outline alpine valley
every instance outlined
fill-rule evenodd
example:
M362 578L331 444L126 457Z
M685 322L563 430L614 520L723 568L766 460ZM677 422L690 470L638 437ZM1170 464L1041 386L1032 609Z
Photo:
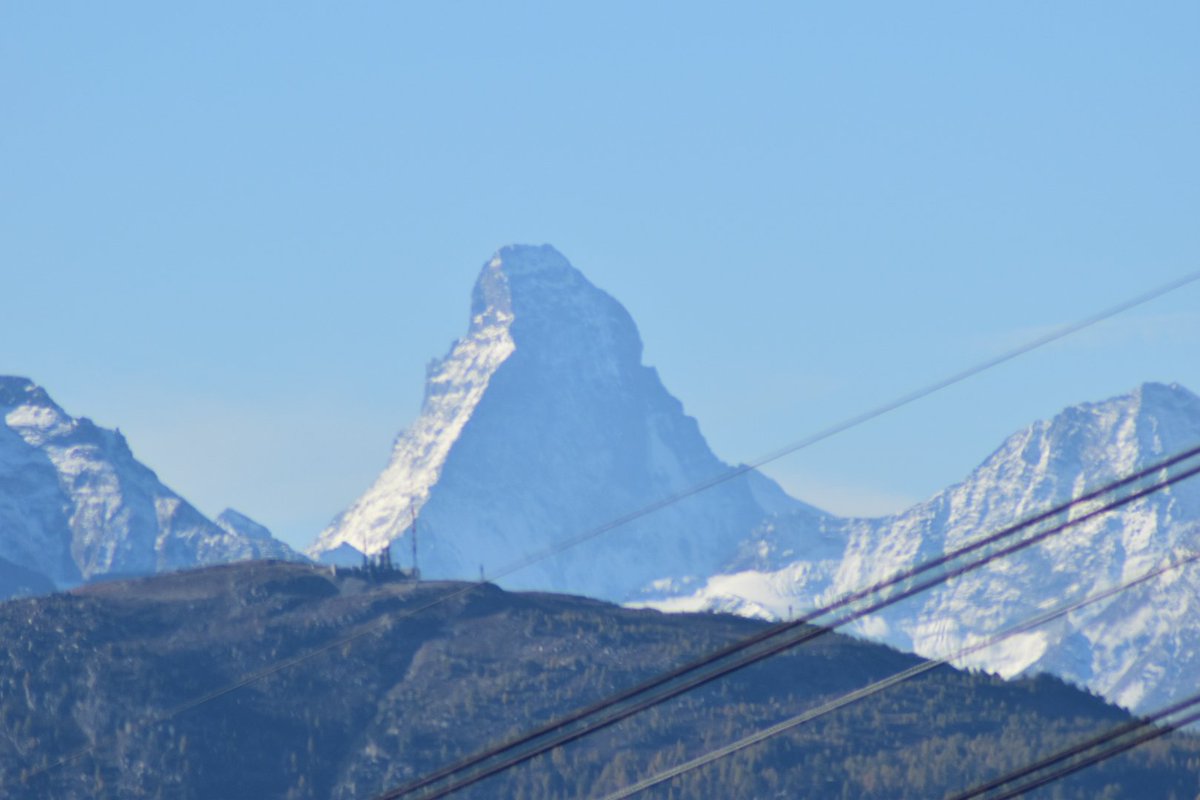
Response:
M416 421L396 439L389 464L372 486L321 533L308 553L321 562L342 563L392 546L401 559L416 518L423 573L448 578L499 577L505 586L565 591L667 610L719 610L777 620L878 580L1200 441L1200 399L1180 386L1149 383L1117 398L1079 405L1013 435L963 482L902 513L881 519L842 519L790 497L770 479L752 470L691 494L734 469L710 451L696 423L641 360L642 343L630 314L548 246L504 247L484 266L473 292L468 333L428 369L423 408ZM927 656L940 656L1056 604L1080 599L1200 547L1200 485L1184 482L858 624L858 633ZM1200 573L1180 570L979 655L970 663L1009 676L1049 671L1135 710L1153 709L1200 684Z

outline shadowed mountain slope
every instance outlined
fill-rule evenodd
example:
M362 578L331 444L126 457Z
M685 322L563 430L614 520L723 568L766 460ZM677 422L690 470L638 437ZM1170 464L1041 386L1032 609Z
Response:
M75 592L0 604L0 792L8 798L362 798L760 629L764 623L726 615L664 615L571 596L505 593L493 586L446 583L375 582L302 564L247 562L79 589ZM1128 718L1124 712L1048 677L1007 683L998 678L943 668L686 778L670 792L652 792L646 797L932 798L988 777ZM915 657L834 634L745 671L463 793L468 799L593 797L916 663ZM1055 790L1059 798L1133 797L1192 799L1200 788L1200 742L1175 736L1074 778ZM154 726L125 727L350 632L379 631ZM98 750L24 784L21 771L92 743ZM453 594L447 601L407 617L408 612Z
M374 553L394 545L396 562L407 557L407 535L414 516L419 517L421 567L427 576L477 578L481 566L490 573L644 506L726 473L731 468L712 454L695 421L664 388L655 370L641 364L642 345L635 323L618 301L594 286L551 246L503 248L484 266L472 293L470 329L445 358L429 365L422 414L395 442L390 463L372 486L319 536L308 554L328 562L355 558L350 548ZM820 513L786 496L772 481L754 472L670 506L504 579L505 586L568 591L620 601L669 568L696 574L711 574L771 510Z

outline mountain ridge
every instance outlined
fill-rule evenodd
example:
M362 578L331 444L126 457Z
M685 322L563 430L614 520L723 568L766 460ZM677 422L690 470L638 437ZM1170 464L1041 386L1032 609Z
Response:
M29 378L0 375L0 558L43 576L61 589L111 574L146 574L241 558L300 558L289 547L267 535L254 537L216 525L159 480L155 472L137 460L120 430L103 429L86 417L72 417L51 399L47 391Z
M488 584L368 580L351 572L284 562L241 562L82 588L72 592L0 604L0 783L10 798L172 797L337 798L373 797L491 744L767 628L764 623L720 614L666 615L573 596L507 592ZM1010 681L942 666L679 780L668 791L672 797L851 797L873 800L942 797L1129 720L1128 713L1050 677ZM462 792L466 799L596 797L919 663L918 657L834 633L768 659L643 715ZM1131 796L1192 797L1200 787L1194 768L1200 740L1176 734L1057 784L1064 799ZM232 694L219 690L282 661L373 628L378 630ZM78 759L22 782L21 771L83 748ZM125 725L189 706L160 724ZM210 702L191 708L190 701L208 694Z
M814 536L808 520L778 516L758 531L757 548L746 548L715 575L686 584L663 579L644 603L665 610L717 609L774 619L785 617L787 607L805 610L964 544L1200 442L1200 398L1178 384L1148 383L1108 400L1078 404L1013 434L964 479L899 514L881 518L825 520L826 551L817 558L803 558L793 544ZM931 657L954 651L989 632L1035 614L1053 603L1068 602L1124 581L1200 547L1200 487L1186 481L978 571L857 624L858 633ZM1007 675L1048 670L1133 708L1147 710L1167 703L1200 679L1200 606L1194 599L1200 588L1196 569L1166 576L1037 634L968 662ZM1170 619L1135 624L1148 608ZM1105 631L1122 627L1121 638Z
M713 455L695 422L663 386L654 368L642 364L642 344L634 321L617 300L594 286L551 246L509 246L485 263L473 290L469 332L427 370L425 399L419 418L396 439L390 463L364 495L336 518L307 552L318 559L342 546L373 552L396 544L399 562L414 515L418 521L422 568L428 575L475 578L477 566L490 573L557 546L562 539L603 526L618 516L725 474L732 468ZM653 563L676 562L698 571L715 567L736 537L750 531L767 512L763 506L804 508L762 475L744 476L607 533L603 545L574 547L505 581L515 588L564 589L619 600L653 577Z
M416 519L424 574L467 579L527 563L506 586L574 592L670 610L721 610L776 620L852 591L1095 486L1183 444L1200 442L1200 400L1178 384L1146 383L1120 398L1080 404L1014 434L962 481L898 514L874 518L840 518L791 497L769 478L753 471L641 517L639 511L728 475L733 468L710 451L697 424L643 362L640 336L629 313L549 246L509 246L485 263L472 291L469 332L427 370L425 401L418 419L397 438L389 465L367 491L322 532L308 553L329 562L352 563L389 545L398 564L407 557L408 531ZM939 656L1053 601L1105 588L1162 562L1194 539L1180 525L1200 520L1200 496L1184 485L1123 510L1117 518L1129 532L1118 548L1103 543L1101 522L887 612L860 621L856 632L926 655ZM1102 618L1116 625L1117 600L973 663L1009 675L1046 668L1135 708L1149 708L1179 690L1156 688L1153 669L1172 674L1172 632L1143 626L1134 638L1158 654L1146 666L1096 628ZM1140 590L1127 618L1155 605L1154 591L1167 577ZM1200 607L1175 614L1174 621L1200 637ZM1188 673L1200 682L1200 654Z

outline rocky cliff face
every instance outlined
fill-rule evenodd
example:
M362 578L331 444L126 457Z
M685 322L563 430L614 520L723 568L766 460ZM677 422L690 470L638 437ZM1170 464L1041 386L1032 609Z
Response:
M413 518L417 517L421 568L428 576L476 578L481 566L489 573L729 470L709 449L695 422L663 386L654 369L641 364L642 346L634 321L617 301L591 283L552 247L503 248L484 266L473 292L469 333L428 369L424 407L418 419L396 440L390 464L364 495L322 532L309 554L334 560L351 547L373 553L395 544L397 562L408 558L406 538ZM804 508L766 478L751 474L669 507L505 578L505 585L566 590L619 600L661 573L665 564L689 574L711 574L767 514L766 507Z
M135 459L122 434L99 427L86 418L71 417L41 387L24 378L0 377L0 526L0 558L44 576L61 588L103 576L151 573L246 558L295 558L299 557L281 542L219 527L159 481L154 473Z
M1146 384L1129 394L1098 403L1081 404L1014 434L964 481L899 515L876 520L815 520L791 513L764 525L736 558L698 587L664 581L653 605L671 609L720 608L761 617L783 617L789 605L799 611L866 585L1181 451L1200 443L1200 398L1178 385ZM864 622L859 631L897 646L931 656L955 651L985 634L1127 580L1183 554L1200 550L1200 483L1192 479L1142 499L1015 556L1001 560ZM1170 574L973 659L972 663L1007 675L1048 670L1135 709L1153 709L1192 691L1200 679L1200 568ZM817 535L827 546L816 559L797 550L796 542L810 542Z

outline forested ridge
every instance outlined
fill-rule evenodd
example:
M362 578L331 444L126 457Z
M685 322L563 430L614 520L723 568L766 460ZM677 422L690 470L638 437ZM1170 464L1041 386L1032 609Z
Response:
M0 794L6 797L335 798L367 797L762 628L761 623L725 615L664 615L571 596L505 592L493 586L379 581L298 564L254 561L112 584L0 605ZM939 669L645 794L661 798L936 798L961 789L1128 719L1124 712L1049 676L1006 682L991 675ZM835 634L778 656L474 787L464 798L595 797L916 663L916 657ZM1047 798L1195 798L1200 795L1200 740L1177 734L1075 776L1041 793ZM378 631L154 725L137 723L352 631ZM30 769L93 744L96 748L67 764L27 778ZM409 612L447 594L452 598L408 617Z

